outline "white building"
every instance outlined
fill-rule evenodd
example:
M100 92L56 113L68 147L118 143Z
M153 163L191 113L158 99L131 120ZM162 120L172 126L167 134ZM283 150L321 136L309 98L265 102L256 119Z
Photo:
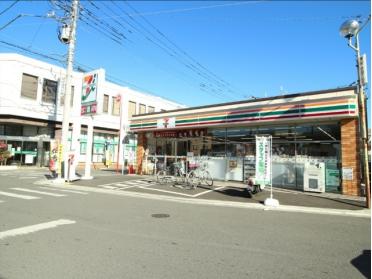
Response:
M48 165L50 145L51 140L61 138L61 134L65 84L65 69L51 64L17 54L9 53L0 53L0 142L6 143L13 155L11 162L44 166ZM118 95L121 95L122 117L123 127L128 127L131 115L170 110L184 107L184 106L162 98L137 91L104 80L104 70L100 69L99 83L97 91L97 114L93 116L81 116L81 99L82 81L85 73L75 72L73 74L70 122L75 126L72 138L74 149L80 149L79 161L83 163L86 150L87 134L87 124L93 120L94 131L93 144L93 163L102 163L106 156L110 162L116 162L118 146L120 142L120 150L123 150L121 146L122 140L118 140L120 121L120 104L115 101ZM135 150L136 141L132 140L126 147L132 157ZM121 138L125 137L122 132Z

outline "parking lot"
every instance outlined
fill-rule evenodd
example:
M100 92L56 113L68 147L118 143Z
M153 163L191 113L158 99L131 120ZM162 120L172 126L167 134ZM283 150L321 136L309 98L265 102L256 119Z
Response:
M186 189L180 185L175 185L172 183L160 184L156 182L156 177L152 176L138 175L122 175L113 171L106 171L102 170L93 172L94 180L79 180L72 183L74 185L93 187L118 191L163 195L171 197L180 197L192 199L199 199L263 204L264 200L270 196L270 190L266 189L254 195L250 195L246 189L243 183L227 181L214 181L213 188L205 185L201 185L195 189ZM354 210L360 210L364 208L365 203L361 197L347 197L342 195L325 193L309 193L305 192L274 188L273 193L275 198L279 200L280 204L285 205L324 208Z

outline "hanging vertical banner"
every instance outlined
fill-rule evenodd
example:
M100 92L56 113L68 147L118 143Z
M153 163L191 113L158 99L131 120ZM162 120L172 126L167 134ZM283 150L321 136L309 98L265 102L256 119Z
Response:
M58 150L59 142L56 140L51 140L50 143L50 154L49 167L50 171L52 171L57 172L59 163L58 162Z
M266 185L271 184L271 136L256 136L256 164L255 177L255 181L257 184Z

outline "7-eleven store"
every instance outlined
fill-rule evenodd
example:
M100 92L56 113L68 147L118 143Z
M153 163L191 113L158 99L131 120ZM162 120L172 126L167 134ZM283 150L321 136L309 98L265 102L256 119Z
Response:
M360 195L361 168L360 164L358 130L358 111L356 87L349 87L328 90L295 94L190 108L133 116L129 129L136 133L138 141L137 156L137 173L154 173L165 165L170 166L176 161L183 161L185 166L191 166L199 158L208 158L208 169L214 179L238 181L243 181L255 174L255 135L271 135L273 140L272 149L273 186L300 190L322 192L333 192L354 195Z

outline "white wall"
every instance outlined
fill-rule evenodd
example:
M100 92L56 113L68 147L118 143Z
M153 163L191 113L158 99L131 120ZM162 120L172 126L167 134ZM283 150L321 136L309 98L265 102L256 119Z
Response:
M12 115L47 120L58 121L62 122L63 108L60 104L61 95L63 95L65 78L65 69L51 64L17 54L2 53L0 56L0 115ZM146 105L146 113L149 106L155 107L155 111L176 109L184 106L159 97L140 92L109 82L105 82L103 87L98 88L98 100L103 102L103 94L109 95L109 112L106 114L99 114L94 117L94 126L113 129L119 129L119 116L111 116L112 98L120 94L122 95L124 108L123 118L124 126L129 124L127 115L128 101L136 102L138 112L140 103ZM80 116L80 98L83 74L75 71L73 75L74 97L74 107L71 112L71 123L77 118L81 119L82 124L86 124L85 118ZM36 100L21 97L22 73L38 76L38 91ZM42 87L44 78L56 81L58 81L57 105L47 104L42 102ZM102 111L102 104L98 104L98 108Z

